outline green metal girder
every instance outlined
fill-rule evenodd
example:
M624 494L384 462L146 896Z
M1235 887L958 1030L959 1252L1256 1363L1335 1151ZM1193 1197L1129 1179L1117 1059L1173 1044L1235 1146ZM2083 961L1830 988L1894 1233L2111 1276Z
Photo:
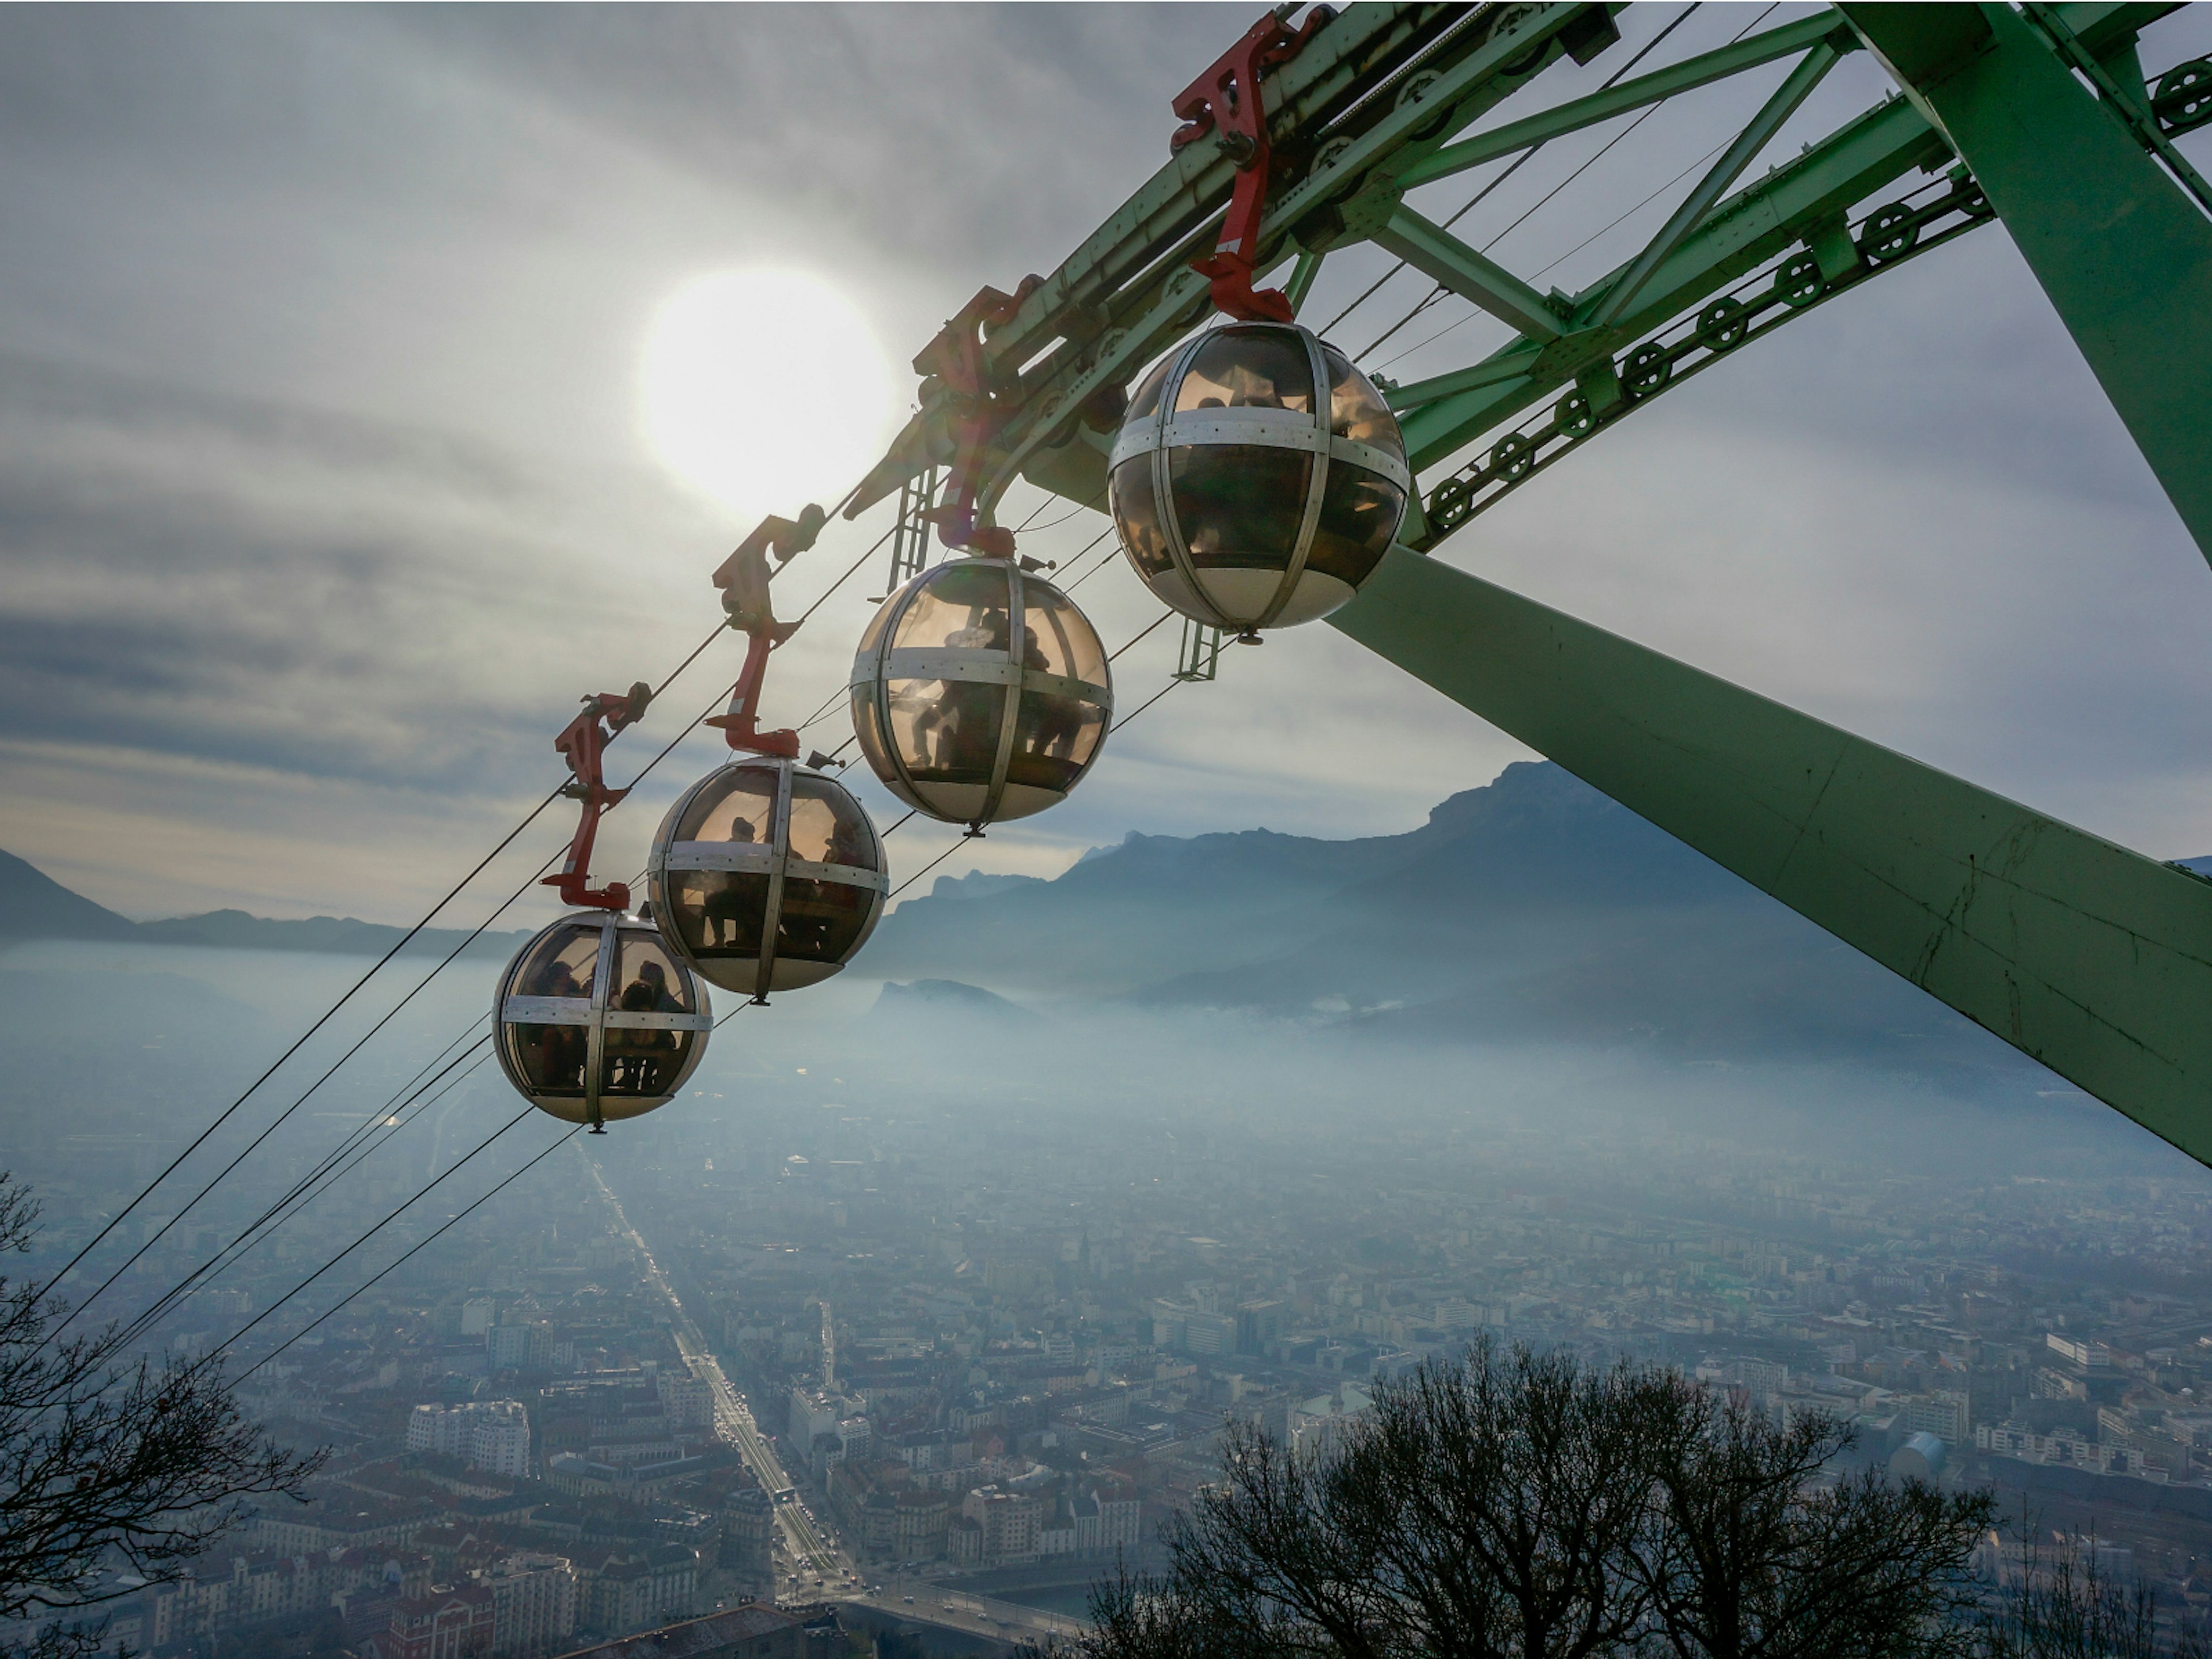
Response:
M1475 122L1559 62L1593 12L1619 10L1618 0L1474 9L1421 1L1350 5L1266 83L1272 136L1294 176L1269 202L1262 264L1366 238L1391 218L1404 176L1416 177ZM1126 384L1139 367L1200 324L1209 312L1204 283L1190 281L1188 261L1210 251L1235 169L1217 140L1206 137L1176 153L1040 285L985 344L996 374L1012 378L1000 404L1010 410L985 495L993 501L1017 473L1082 503L1097 497L1102 456L1077 421L1094 394ZM1492 396L1425 416L1425 425L1459 432L1425 456L1423 465L1557 389L1655 319L1643 304L1613 331L1584 330L1561 343L1513 400ZM848 517L951 454L957 410L927 386L925 406L847 504ZM2090 51L2107 55L2172 5L2074 0L2056 9ZM1832 13L1824 31L1808 19L1694 59L1688 80L1705 85L1745 50L1763 61L1849 27ZM1756 190L1722 206L1656 274L1652 291L1688 292L1672 279L1712 229L1752 204L1736 230L1757 218ZM1948 155L1925 121L1909 114L1930 162ZM1865 117L1813 151L1832 160L1839 140L1864 136ZM1502 382L1493 368L1476 365L1473 379L1493 388ZM1540 125L1584 100L1528 118ZM1649 76L1613 89L1649 88Z
M1588 366L1697 305L1848 209L1917 167L1938 167L1950 154L1923 115L1900 97L1865 112L1784 167L1721 203L1644 280L1631 310L1607 330L1579 330L1534 364L1527 378L1483 386L1410 407L1402 391L1388 394L1400 416L1414 469L1432 466L1510 416L1556 394ZM1586 318L1630 270L1632 259L1574 298L1573 314ZM1516 338L1486 361L1516 360L1531 343Z
M1377 245L1438 283L1516 328L1524 337L1547 343L1561 337L1566 320L1554 310L1552 301L1448 231L1401 203L1388 222L1371 237Z
M2212 422L2204 392L2212 383L2212 224L2016 13L2005 5L1846 4L1839 8L1972 171L2206 558L2212 561Z
M989 334L987 349L994 364L1020 363L1076 310L1089 305L1114 326L1093 338L1068 337L1020 375L1027 401L1001 433L1005 457L981 493L993 502L1018 472L1054 489L1053 477L1089 477L1090 466L1079 450L1036 465L1032 453L1051 444L1070 445L1066 415L1101 386L1123 384L1135 368L1188 332L1211 310L1206 284L1191 285L1190 261L1213 249L1215 217L1234 180L1217 140L1203 139L1188 148L1036 290L1007 325ZM1362 191L1383 197L1382 220L1395 203L1384 164L1425 153L1472 123L1564 56L1564 40L1594 8L1587 0L1455 15L1486 26L1462 38L1449 31L1399 68L1398 96L1358 121L1300 133L1301 109L1323 107L1347 89L1352 65L1389 55L1385 44L1401 36L1375 26L1375 8L1353 7L1324 29L1267 88L1276 142L1322 145L1310 172L1269 199L1259 263L1263 269L1292 252L1294 227L1310 244L1296 251L1324 251L1336 242L1317 228L1350 198L1354 225ZM1291 71L1311 72L1310 56L1338 66L1302 88ZM1356 21L1366 46L1340 50L1339 31ZM896 487L879 467L861 497ZM1344 241L1363 239L1365 228L1336 233Z
M1355 4L1267 85L1271 131L1293 175L1270 203L1261 263L1300 262L1290 280L1303 290L1323 249L1375 239L1469 298L1517 307L1533 330L1477 363L1391 392L1417 469L1426 469L1582 376L1610 377L1613 353L1668 325L1800 241L1814 249L1829 279L1858 256L1843 233L1846 212L1918 168L1935 172L1961 153L2009 227L2209 558L2212 437L2183 398L2206 383L2212 322L2203 225L2176 218L2177 194L2128 136L2006 7L1844 6L1474 137L1459 135L1560 58L1592 6L1539 3L1503 9ZM2195 1157L2212 1160L2212 886L1737 687L1400 547L1333 623ZM1406 188L1832 38L1844 13L1910 88L1664 237L1663 258L1632 260L1565 304L1533 289L1401 204ZM1107 439L1077 422L1073 412L1198 324L1209 306L1188 261L1208 249L1234 168L1214 141L1179 152L988 339L1013 406L998 484L1015 470L1082 504L1099 497ZM2100 64L2124 63L2134 33L2174 6L2075 0L2051 9ZM927 408L870 483L891 488L948 441Z
M1427 155L1393 169L1400 187L1411 189L1628 112L1808 49L1839 32L1839 20L1824 11L1558 106L1553 109L1446 145Z
M1719 199L1836 64L1842 54L1825 42L1814 46L1675 210L1662 229L1612 283L1589 318L1593 326L1609 326L1633 309L1654 271L1709 215Z
M1394 547L1370 582L1330 623L2191 1155L2212 1161L2212 885L1659 653L1406 549Z
M1099 299L1148 270L1164 250L1218 214L1233 188L1236 166L1217 137L1208 137L1171 153L1170 159L1059 265L988 343L994 361L1020 365L1052 342L1054 323L1071 304ZM1456 9L1439 3L1399 6L1366 1L1345 7L1303 51L1266 82L1271 135L1278 143L1296 135L1317 112L1373 75L1376 67ZM1164 93L1158 113L1164 146L1173 126Z

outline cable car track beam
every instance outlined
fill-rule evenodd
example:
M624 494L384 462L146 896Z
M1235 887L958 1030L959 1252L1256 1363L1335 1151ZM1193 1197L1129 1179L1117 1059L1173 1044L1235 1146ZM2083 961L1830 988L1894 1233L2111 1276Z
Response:
M2196 1158L2212 1158L2212 884L1443 563L1396 547L1354 601L1327 620L1337 628Z
M1408 191L1568 134L1820 45L1841 31L1840 20L1825 11L1701 54L1487 132L1443 146L1422 159L1395 169L1395 182Z
M1839 7L1905 88L1906 95L1967 162L2204 556L2212 561L2212 420L2205 416L2204 391L2212 376L2212 222L2138 143L2123 109L2105 106L2020 15L2004 5L1861 4ZM2056 12L2077 39L2087 35L2062 7Z

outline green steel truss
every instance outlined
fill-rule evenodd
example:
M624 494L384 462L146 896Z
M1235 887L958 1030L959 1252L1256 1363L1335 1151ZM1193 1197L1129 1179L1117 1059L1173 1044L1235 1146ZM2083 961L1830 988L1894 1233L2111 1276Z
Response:
M1298 302L1330 250L1370 241L1515 331L1508 343L1453 372L1383 390L1401 418L1422 494L1382 571L1333 623L2204 1162L2212 1146L2212 886L1421 556L1507 492L1749 341L1994 218L2005 223L2198 544L2212 558L2212 224L2200 208L2206 187L2171 140L2212 118L2212 67L2199 60L2145 76L2138 34L2177 7L2081 0L2071 4L1842 4L1588 94L1540 106L1540 76L1564 58L1595 63L1617 41L1613 4L1352 4L1264 83L1275 163L1260 261ZM1104 495L1104 459L1133 374L1209 316L1208 285L1188 265L1211 251L1234 180L1234 161L1212 136L1183 148L982 338L997 417L979 503L984 514L1018 477L1089 506ZM1781 82L1638 253L1578 295L1536 288L1406 203L1407 191L1729 77L1786 62ZM1899 90L1757 179L1742 174L1842 55L1873 51ZM919 413L854 500L854 512L952 459L972 401L927 379ZM1181 672L1211 676L1212 658L1187 639ZM1516 93L1510 120L1485 120Z

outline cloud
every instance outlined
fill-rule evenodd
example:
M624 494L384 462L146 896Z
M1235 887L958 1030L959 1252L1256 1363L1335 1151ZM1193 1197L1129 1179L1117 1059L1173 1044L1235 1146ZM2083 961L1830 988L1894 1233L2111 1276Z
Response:
M103 899L143 913L217 902L410 916L560 776L549 743L583 693L664 675L716 620L704 575L741 529L655 468L637 422L639 351L653 306L699 272L751 263L799 265L842 285L902 360L978 285L1050 268L1165 155L1167 100L1250 21L1236 8L744 8L13 10L0 15L0 677L18 757L0 837ZM2151 851L2203 851L2205 670L2195 642L2208 574L1999 228L1899 269L1668 395L1448 542L1442 556ZM939 867L1053 871L1131 830L1383 833L1527 751L1323 627L1227 653L1218 683L1178 689L1123 732L1066 806L963 846ZM1516 264L1577 283L1630 252L1656 209L1638 204L1705 151L1763 82L1678 102L1573 179L1616 128L1552 146L1465 221ZM849 652L884 577L872 562L778 658L770 717L829 711L808 738L834 748ZM608 823L603 872L629 874L665 802L720 751L695 737ZM1486 337L1451 300L1385 347L1401 376L1463 361ZM724 640L610 763L627 778L736 666ZM822 592L883 529L882 512L834 531L781 581L786 615ZM1133 637L1158 610L1116 562L1077 592L1110 646ZM1176 653L1170 623L1115 664L1125 711L1164 684ZM1850 59L1800 118L1812 131L1881 94L1865 59ZM1105 520L1049 507L1024 549L1066 559L1095 541ZM1361 347L1427 288L1401 275L1335 331ZM1330 316L1388 265L1363 252L1331 258L1313 304ZM919 868L953 833L918 821L892 844L900 871ZM1706 8L1673 44L1716 45L1741 22ZM865 778L855 783L885 823L902 810ZM1558 82L1565 94L1613 71L1605 60ZM1632 46L1660 24L1626 14Z

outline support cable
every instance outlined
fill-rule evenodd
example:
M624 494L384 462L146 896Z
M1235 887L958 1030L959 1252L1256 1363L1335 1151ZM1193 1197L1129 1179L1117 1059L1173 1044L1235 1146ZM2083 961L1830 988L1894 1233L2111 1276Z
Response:
M447 1060L453 1043L441 1054L434 1073L423 1082L421 1075L348 1135L310 1171L266 1207L221 1249L129 1322L117 1340L132 1343L182 1302L217 1279L404 1128L465 1080L489 1055L476 1053L490 1041L489 1036L478 1036L466 1048ZM477 1058L457 1077L447 1078L473 1056ZM482 1016L471 1023L470 1031L483 1021Z
M1510 224L1484 242L1478 251L1486 253L1527 222L1569 185L1572 184L1665 106L1669 98L1662 97L1639 112L1637 118L1547 191ZM1441 283L1433 286L1431 293L1356 356L1355 361L1363 360L1422 313L1447 296L1448 291ZM1638 63L1698 6L1693 3L1656 37L1602 84L1599 90L1608 89ZM1759 15L1731 39L1731 44L1756 28L1777 7L1770 3ZM1540 142L1523 154L1523 160L1531 157L1543 146ZM1493 183L1501 183L1511 173L1510 169ZM1393 363L1410 353L1401 353ZM1470 202L1468 205L1471 209L1476 202ZM1478 202L1482 198L1479 195L1474 200ZM1662 185L1662 191L1670 186Z
M894 898L948 858L963 844L965 837L953 842L890 891L887 898Z
M51 1334L56 1337L162 1239L222 1181L266 1140L373 1039L544 873L560 855L556 854L461 940L410 989L225 1164L189 1200L88 1295L75 1304ZM193 1280L190 1275L179 1286L188 1286Z
M1160 616L1107 657L1109 663L1117 659L1177 613L1170 609L1164 611Z
M346 1296L244 1372L236 1379L240 1383L260 1370L433 1242L579 1133L586 1127L579 1123L553 1142ZM243 1329L222 1346L227 1348L246 1333Z
M504 838L411 927L320 1017L181 1151L52 1276L33 1295L40 1299L46 1296L160 1186L196 1150L226 1121L357 994L460 892L560 796L560 787L555 787Z
M1443 222L1443 228L1449 228L1507 179L1550 141L1539 140ZM1620 69L1601 84L1599 91L1611 88L1698 9L1702 0L1693 0ZM1395 261L1387 271L1316 332L1326 335L1407 265L1402 259ZM1431 302L1425 299L1415 312Z
M210 1359L220 1356L258 1326L526 1117L533 1108L526 1108L318 1268L212 1352ZM579 1124L355 1290L243 1374L240 1380L252 1374L331 1316L582 1129ZM892 890L889 896L896 897L951 857L963 842L957 840ZM1121 724L1133 720L1182 682L1172 678ZM1174 613L1170 611L1120 648L1124 652ZM887 837L918 815L911 810L880 834ZM741 1003L715 1024L717 1030L750 1005Z
M1177 678L1172 678L1136 709L1116 723L1116 730L1124 729L1163 697L1183 682Z
M553 790L261 1074L35 1292L40 1297L48 1294L286 1063L561 794L565 784ZM89 1295L74 1307L49 1335L50 1340L111 1285L305 1101L304 1093ZM349 1059L532 884L526 884L480 925L306 1091L311 1095ZM665 692L724 632L727 624L718 624L662 680L654 696ZM720 704L720 696L633 778L631 787L650 772ZM808 608L808 617L858 568L865 555ZM541 876L554 862L550 859L537 872Z
M1113 562L1114 554L1120 551L1118 544L1092 565L1091 568L1068 584L1063 591L1071 593L1092 576ZM1089 554L1093 548L1115 532L1117 526L1110 525L1069 560L1071 566Z
M794 629L808 619L865 564L896 532L899 526L896 523L864 552L821 594L800 615L792 625Z
M218 1357L400 1216L404 1212L538 1109L533 1104L527 1106L432 1179L374 1224L342 1249L211 1352L210 1361Z

